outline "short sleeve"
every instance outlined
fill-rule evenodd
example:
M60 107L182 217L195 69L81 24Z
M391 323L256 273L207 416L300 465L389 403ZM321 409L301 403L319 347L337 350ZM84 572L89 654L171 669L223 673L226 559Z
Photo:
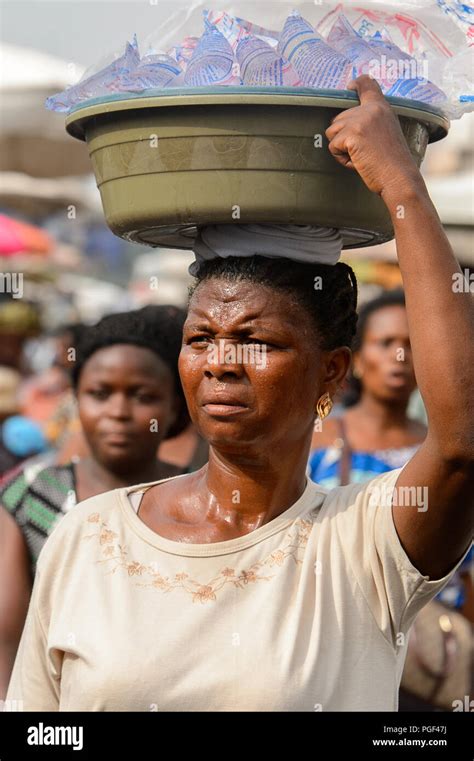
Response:
M386 638L395 646L400 633L406 634L418 612L441 591L469 553L469 547L452 569L442 578L434 580L418 571L407 555L397 534L392 513L392 492L402 468L398 468L364 483L338 489L336 520L343 552L360 589L378 626ZM420 495L419 509L424 510Z
M36 575L29 607L6 696L7 701L15 701L21 711L59 711L59 706L61 663L61 653L49 651L47 637L38 609L38 601L41 585L41 569L38 569Z

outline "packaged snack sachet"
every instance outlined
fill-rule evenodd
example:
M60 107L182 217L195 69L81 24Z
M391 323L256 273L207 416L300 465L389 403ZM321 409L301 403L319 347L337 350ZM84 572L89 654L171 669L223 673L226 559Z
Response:
M183 73L181 68L176 60L167 54L153 53L148 53L139 62L135 69L129 73L121 76L121 85L124 90L135 92L139 92L148 89L159 88L163 88L171 86L178 86L183 81Z
M166 54L175 59L183 72L186 68L188 63L192 56L200 38L192 36L187 36L182 40L181 44L175 46L166 51Z
M362 36L356 32L344 15L340 14L337 18L327 37L328 44L355 65L355 69L354 73L356 76L368 72L371 63L377 56L374 50Z
M297 11L293 11L288 17L283 28L277 48L279 54L291 63L298 74L303 85L309 87L331 89L343 89L348 80L352 78L353 66L347 58L331 47Z
M429 80L427 75L428 61L424 59L416 59L403 51L391 40L390 36L386 30L382 30L382 33L377 32L369 41L370 46L378 57L378 61L371 68L370 73L374 78L383 83L383 91L388 96L397 96L417 100L435 105L441 105L447 100L444 92Z
M136 34L131 43L127 42L124 54L104 68L63 91L46 99L46 107L53 111L64 112L69 112L73 106L89 99L122 91L122 77L128 76L138 64L140 59Z
M251 34L255 36L263 38L272 47L276 47L279 39L280 33L274 30L270 30L260 26L240 17L236 17L236 20L241 27Z
M231 46L240 69L240 74L243 84L247 86L297 86L301 84L300 78L290 63L279 56L273 47L264 39L251 34L233 17L225 13L214 13L210 12L207 19L216 26L226 38Z
M222 33L207 20L207 12L204 11L205 30L188 63L184 76L184 82L186 86L196 87L219 84L224 85L241 85L241 79L236 73L235 61L232 48Z

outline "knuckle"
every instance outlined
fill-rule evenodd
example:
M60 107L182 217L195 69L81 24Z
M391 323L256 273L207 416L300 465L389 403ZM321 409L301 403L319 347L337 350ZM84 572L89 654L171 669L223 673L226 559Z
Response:
M377 116L380 116L387 113L390 109L390 108L386 103L385 101L381 101L374 104L374 111Z
M366 130L363 124L359 121L352 125L351 131L351 135L355 137L360 137L364 135L366 131Z

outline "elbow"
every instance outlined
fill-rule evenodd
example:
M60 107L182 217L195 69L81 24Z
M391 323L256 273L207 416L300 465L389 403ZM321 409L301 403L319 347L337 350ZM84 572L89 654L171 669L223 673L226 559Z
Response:
M474 431L469 431L467 435L461 435L459 432L455 433L446 431L442 437L436 436L433 442L433 437L428 435L434 445L442 462L449 466L451 470L459 470L468 473L474 474Z
M451 470L463 472L472 476L473 482L474 482L474 447L464 447L449 446L442 449L442 460L449 466Z

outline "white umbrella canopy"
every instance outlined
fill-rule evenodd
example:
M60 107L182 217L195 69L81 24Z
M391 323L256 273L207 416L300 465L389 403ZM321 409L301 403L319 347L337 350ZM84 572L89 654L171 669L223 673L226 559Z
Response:
M0 48L0 87L2 91L29 90L33 88L55 88L67 87L77 77L83 76L84 67L69 63L44 52L32 48L22 47L1 43Z
M175 304L185 308L188 297L188 290L193 281L188 271L188 267L194 260L194 254L188 250L166 249L160 248L153 251L137 255L134 261L131 274L129 289L137 306L143 306L147 304Z
M47 97L62 90L80 78L83 72L83 67L62 60L31 48L25 48L0 43L0 171L21 172L37 177L59 177L71 175L81 175L92 171L86 145L79 141L71 139L65 131L63 115L46 110L45 101Z
M72 272L59 274L56 283L62 293L70 294L81 321L91 324L97 321L106 314L131 310L134 306L131 295L122 287L110 282Z
M103 219L103 211L99 193L93 174L79 177L39 178L30 176L19 172L0 172L0 205L13 209L33 218L45 216L51 213L66 209L73 205L81 212L88 212L92 218Z
M447 225L466 226L474 227L474 170L469 170L451 175L446 175L429 177L426 182L430 195L437 209L443 223Z

